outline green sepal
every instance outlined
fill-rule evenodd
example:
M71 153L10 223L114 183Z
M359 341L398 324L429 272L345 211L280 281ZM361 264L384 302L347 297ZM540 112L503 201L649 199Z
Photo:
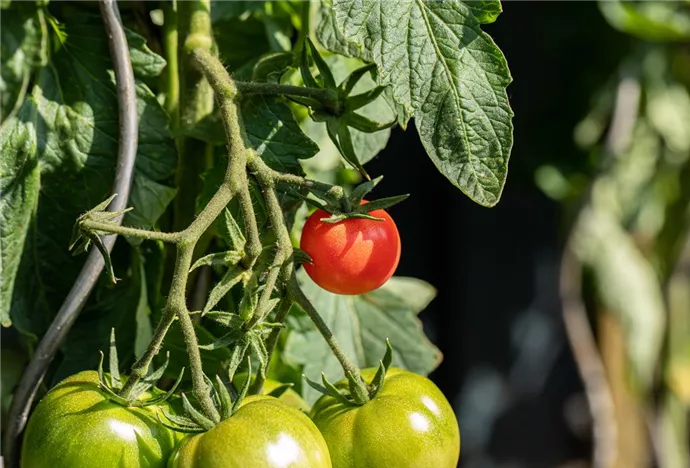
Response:
M355 129L365 133L374 133L392 127L397 121L396 119L386 123L379 123L371 120L361 115L354 112L346 112L341 118L344 123Z
M247 339L242 339L235 345L231 353L230 359L228 363L228 369L227 369L229 381L232 382L233 378L243 359L249 346Z
M110 384L111 388L117 390L121 389L122 385L121 379L119 371L119 362L117 349L115 335L115 329L111 328L110 340L109 347L109 362Z
M316 99L310 97L302 96L284 96L288 99L296 103L312 109L313 110L324 110L322 103Z
M353 218L358 219L365 219L375 221L384 221L384 219L382 218L375 217L366 213L342 213L326 218L321 218L320 221L331 224L336 224L347 219Z
M352 398L357 405L362 405L369 401L369 395L366 394L360 385L361 381L361 377L356 377L350 372L346 372L346 377L349 383L350 393Z
M244 384L240 390L238 396L233 403L231 410L231 414L234 414L239 408L242 402L246 396L251 383L252 370L251 365L251 357L247 355L247 378Z
M294 263L305 264L309 264L313 263L313 259L306 252L302 250L297 248L293 248L292 258Z
M253 334L249 340L249 344L256 355L259 361L259 371L260 375L264 378L266 377L266 372L268 365L268 352L261 336Z
M157 397L151 399L140 401L139 400L129 403L133 406L144 406L142 407L158 404L168 400L174 393L182 381L185 369L183 366L176 380L173 385L168 391L161 395Z
M383 358L379 363L379 369L370 383L371 395L372 398L378 393L383 386L386 374L392 362L392 355L393 351L389 339L386 339L386 351Z
M99 235L89 233L87 235L89 239L96 247L100 252L103 257L105 265L106 270L110 278L112 283L116 283L119 279L115 276L111 258L109 253L102 241Z
M322 379L323 385L313 381L306 376L307 375L302 375L306 382L314 389L324 395L330 396L334 398L339 402L346 405L351 405L352 403L347 396L342 393L334 386L327 380L324 373L322 373Z
M403 194L403 195L381 198L356 207L354 210L355 213L368 213L372 211L377 210L387 209L403 201L409 197L409 194Z
M339 89L342 94L346 96L350 93L356 84L367 72L373 72L376 68L376 64L370 63L351 72L340 85Z
M244 255L244 252L240 251L232 250L228 251L213 253L200 258L193 264L189 271L191 272L202 266L211 266L209 267L220 266L231 267L236 265L240 262Z
M185 433L202 433L207 430L199 426L192 420L183 416L171 414L159 407L157 413L158 420L163 426L174 431ZM171 422L164 421L161 417L161 413L166 419Z
M351 112L367 105L375 101L385 90L387 86L377 86L370 90L356 95L347 97L345 104L345 109L346 113Z
M183 392L181 395L183 403L183 407L189 416L192 421L198 425L206 430L210 430L215 426L215 422L210 419L194 408L194 407Z
M349 197L352 205L356 207L360 205L363 198L377 186L382 180L384 176L380 176L372 180L359 184L351 193Z
M229 418L232 414L232 407L233 405L231 396L226 385L222 381L220 377L216 374L216 381L214 387L218 396L219 402L219 407L221 416L221 420Z
M313 88L321 88L311 73L310 68L310 63L309 58L308 47L302 47L300 64L299 67L302 78L305 86Z
M306 37L306 43L313 59L322 78L323 82L325 88L330 89L336 89L336 85L335 80L331 71L329 67L313 43L309 37Z
M337 119L332 118L326 122L327 131L329 136L345 160L359 171L366 180L371 180L371 178L360 163L356 154L352 141L351 134L347 125L343 124Z

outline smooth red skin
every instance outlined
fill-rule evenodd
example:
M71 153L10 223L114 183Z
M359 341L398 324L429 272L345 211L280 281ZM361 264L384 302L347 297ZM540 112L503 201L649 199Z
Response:
M316 210L307 220L302 233L300 248L312 257L313 263L303 265L306 271L315 283L324 289L337 294L352 295L364 294L379 288L393 275L399 262L401 250L400 236L393 220L384 210L375 210L368 213L384 221L352 218L333 224L322 222L321 218L329 218L329 214L321 210Z

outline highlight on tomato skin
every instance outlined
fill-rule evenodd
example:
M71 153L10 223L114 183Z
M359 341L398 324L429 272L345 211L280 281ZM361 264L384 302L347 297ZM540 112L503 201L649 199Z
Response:
M396 225L388 213L383 210L375 210L369 213L383 221L355 218L347 219L333 224L320 221L331 216L323 210L317 210L307 218L302 234L300 246L312 259L312 263L304 265L305 270L314 282L324 289L336 294L351 295L365 294L379 288L394 274L399 262L401 251L401 241Z

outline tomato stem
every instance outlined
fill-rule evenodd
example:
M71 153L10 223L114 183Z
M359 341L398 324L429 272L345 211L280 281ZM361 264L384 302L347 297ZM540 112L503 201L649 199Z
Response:
M338 93L335 90L329 89L289 85L284 84L257 82L236 82L237 87L242 94L247 95L255 94L258 95L284 96L303 97L314 99L327 108L336 108L340 105Z
M342 348L334 335L330 329L311 302L306 296L300 287L294 274L288 286L289 296L310 318L331 349L331 350L340 363L346 375L351 374L359 393L364 398L368 398L369 392L366 384L363 380L359 369L349 358Z

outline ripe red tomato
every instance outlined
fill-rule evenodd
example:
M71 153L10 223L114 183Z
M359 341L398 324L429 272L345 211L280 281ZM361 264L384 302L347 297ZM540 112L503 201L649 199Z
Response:
M303 265L306 271L315 283L324 289L334 293L352 295L363 294L379 288L392 276L398 264L401 251L400 237L396 225L388 213L383 210L375 210L368 213L374 217L384 219L379 221L365 219L351 218L332 224L321 221L322 218L329 218L329 214L321 210L316 210L307 220L302 233L300 248L310 255L314 263Z

